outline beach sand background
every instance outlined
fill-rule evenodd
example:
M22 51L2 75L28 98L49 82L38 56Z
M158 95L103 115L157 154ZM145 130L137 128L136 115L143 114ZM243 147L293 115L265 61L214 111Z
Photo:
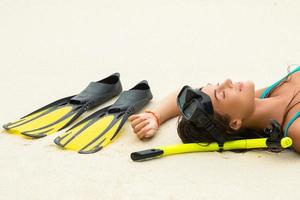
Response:
M300 1L280 0L251 1L239 0L154 0L150 1L140 0L89 0L85 1L73 0L27 0L0 0L0 87L1 91L0 118L1 124L20 117L43 105L62 97L78 93L91 81L96 81L114 72L120 72L124 90L128 89L141 80L147 79L152 88L154 99L146 108L150 109L156 106L162 97L186 84L197 87L207 83L216 83L229 77L236 81L253 80L258 88L268 86L286 74L286 67L293 64L300 64ZM245 153L224 152L200 153L179 155L138 163L131 161L129 156L131 152L168 144L180 143L176 130L176 118L162 125L158 134L151 140L146 142L138 140L128 123L115 141L99 152L91 155L82 155L57 148L53 140L59 133L37 140L28 140L15 135L0 133L0 199L40 200L65 199L79 200L102 199L249 199L299 199L300 156L289 150L278 154L257 150ZM114 99L97 109L114 102Z

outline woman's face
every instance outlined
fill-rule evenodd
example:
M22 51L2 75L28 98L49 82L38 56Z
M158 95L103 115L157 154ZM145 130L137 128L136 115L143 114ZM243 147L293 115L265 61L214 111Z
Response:
M240 82L233 83L231 79L226 79L223 83L214 85L210 84L202 88L202 92L204 92L209 95L212 101L213 107L215 112L219 113L221 116L226 114L230 116L230 119L238 119L243 120L249 117L254 111L254 106L255 92L254 83L250 81Z

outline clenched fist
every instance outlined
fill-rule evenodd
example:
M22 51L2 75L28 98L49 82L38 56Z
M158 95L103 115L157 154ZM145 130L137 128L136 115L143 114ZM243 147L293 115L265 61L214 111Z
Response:
M145 112L140 114L130 116L129 119L130 122L135 134L137 134L137 137L140 139L150 138L154 136L157 131L159 127L159 125L157 119L153 114L154 113L149 113Z

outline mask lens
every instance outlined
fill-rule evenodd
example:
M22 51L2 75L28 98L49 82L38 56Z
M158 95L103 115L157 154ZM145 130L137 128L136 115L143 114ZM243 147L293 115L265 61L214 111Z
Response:
M187 91L184 87L179 94L177 98L177 102L180 110L182 111L183 108L185 103L186 103L186 95Z
M191 103L187 106L184 108L182 113L187 120L192 120L194 118L198 111L197 112L198 104L197 100L193 99Z
M210 98L207 94L204 93L199 90L193 89L192 88L188 86L184 86L180 92L177 98L177 101L179 109L181 113L184 117L187 121L188 120L192 121L196 123L200 126L206 124L208 119L205 118L207 118L213 114L213 110Z

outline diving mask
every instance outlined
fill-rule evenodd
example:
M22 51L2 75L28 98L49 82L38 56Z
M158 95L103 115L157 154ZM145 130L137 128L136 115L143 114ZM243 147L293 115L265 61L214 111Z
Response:
M218 142L221 147L225 141L224 137L220 134L220 132L217 127L213 124L213 120L214 112L212 102L210 97L205 93L198 89L194 89L189 86L184 86L180 92L177 98L177 103L180 111L183 117L187 120L191 122L196 126L202 128L203 128L212 134L213 138Z

